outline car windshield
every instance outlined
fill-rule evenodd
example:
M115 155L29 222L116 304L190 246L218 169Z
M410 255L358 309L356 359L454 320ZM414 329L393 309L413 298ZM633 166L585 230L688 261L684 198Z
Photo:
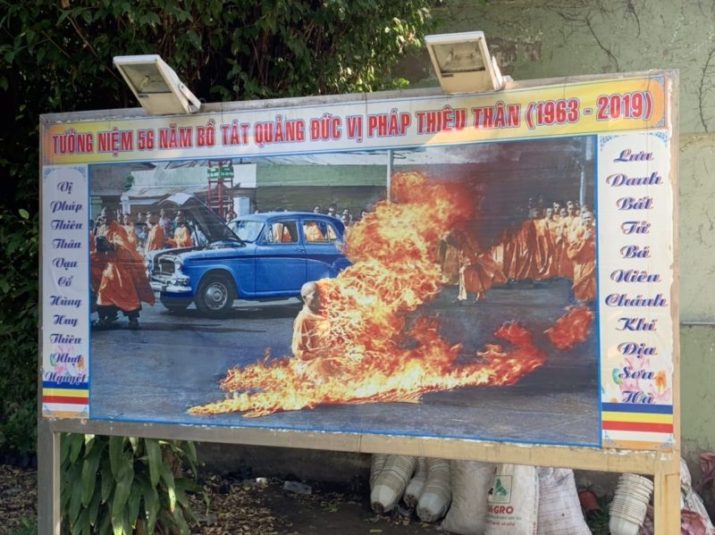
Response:
M235 220L229 223L229 226L234 233L243 241L250 242L254 242L258 237L263 227L263 222L250 220Z

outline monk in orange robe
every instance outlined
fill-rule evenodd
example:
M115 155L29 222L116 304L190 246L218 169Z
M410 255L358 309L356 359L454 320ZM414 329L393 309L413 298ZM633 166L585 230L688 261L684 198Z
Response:
M457 284L459 279L460 263L460 249L459 244L455 242L455 234L453 231L441 241L439 254L442 279L445 284Z
M97 245L96 234L99 229L99 219L98 217L97 226L92 226L89 237L89 249L91 261L90 270L91 281L90 282L92 292L96 294L101 282L102 274L104 267L102 263L94 261L97 256Z
M163 249L166 247L166 237L163 225L157 223L156 214L151 214L147 219L147 225L148 229L145 247L145 252Z
M556 250L556 246L554 240L555 231L557 224L553 219L553 209L550 207L545 209L545 215L543 218L534 220L536 234L537 248L538 274L537 278L540 280L547 280L553 278L557 275Z
M489 250L482 250L476 237L471 232L461 233L461 242L460 257L461 265L459 273L459 286L458 301L466 301L469 293L475 294L475 301L481 299L488 290L495 284L504 284L507 280L500 267L494 260Z
M185 221L181 221L183 222L178 222L174 232L174 237L169 240L169 244L174 247L181 248L186 248L193 247L194 245L190 229L188 225Z
M566 210L567 214L566 217L562 218L567 228L567 233L571 234L579 227L581 226L581 219L577 213L576 204L572 201L567 201L566 206Z
M561 216L556 231L555 243L557 250L557 272L558 276L571 280L573 280L573 261L567 256L568 242L571 232L572 224L568 216L567 210L564 206L561 210Z
M321 230L317 222L313 221L308 221L303 224L303 230L305 238L307 242L325 242L326 239Z
M124 227L115 221L112 211L105 208L101 211L106 223L102 235L97 237L96 251L91 259L92 265L101 270L101 279L96 290L97 311L100 317L98 326L106 326L116 319L118 309L128 317L130 328L138 328L138 319L142 301L154 305L155 298L146 275L143 258L131 244Z
M139 241L136 233L134 223L131 219L130 214L124 214L122 223L126 231L129 242L134 248L137 251L139 246Z
M528 219L524 221L519 229L511 238L512 245L511 262L509 269L508 278L516 280L536 280L539 275L538 248L536 227L535 223L536 211L532 210Z
M596 264L595 235L593 223L593 215L589 212L584 212L581 216L582 224L572 233L567 250L567 255L573 262L573 284L572 288L576 299L582 302L589 302L594 300L596 296Z

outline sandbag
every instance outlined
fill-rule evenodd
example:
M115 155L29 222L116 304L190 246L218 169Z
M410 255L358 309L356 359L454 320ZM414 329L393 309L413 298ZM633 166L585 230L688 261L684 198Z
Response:
M539 482L536 468L531 466L508 464L502 464L497 466L496 472L488 496L488 509L486 519L486 535L536 535L537 531L539 495Z
M591 531L588 527L583 516L578 496L573 470L569 469L539 468L537 471L539 478L538 535L590 535Z
M427 477L427 465L426 458L422 457L418 457L415 473L406 488L403 500L408 507L412 509L416 507L425 485Z
M491 486L496 468L493 464L476 461L450 461L450 472L452 496L452 503L447 515L441 525L441 529L460 535L482 535L486 528L487 500L489 490Z
M427 469L427 477L424 488L418 502L416 511L419 518L425 522L435 522L444 516L450 504L451 499L450 476L450 469L449 460L441 459L428 458L426 461Z
M402 497L407 484L413 473L417 462L416 457L399 455L389 455L385 461L383 468L376 477L370 496L371 506L374 511L381 514L392 510Z

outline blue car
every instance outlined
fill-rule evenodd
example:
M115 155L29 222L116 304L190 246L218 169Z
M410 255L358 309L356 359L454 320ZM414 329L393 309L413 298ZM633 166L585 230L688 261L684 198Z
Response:
M202 313L212 316L221 316L230 310L235 299L264 301L300 297L300 289L305 282L335 277L351 263L341 252L345 230L343 223L338 219L325 215L306 212L269 212L240 217L227 224L194 197L178 193L167 199L184 212L191 231L194 245L188 248L162 250L149 257L149 266L152 289L159 291L162 304L172 311L183 310L193 302Z

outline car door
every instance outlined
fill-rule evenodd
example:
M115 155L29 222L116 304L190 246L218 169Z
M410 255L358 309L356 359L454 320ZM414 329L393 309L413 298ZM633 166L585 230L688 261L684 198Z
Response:
M306 282L306 260L305 249L300 236L297 218L287 217L268 220L256 248L256 293L265 296L298 295L301 287Z
M339 248L341 231L331 222L323 218L305 217L301 223L306 252L307 264L307 280L312 281L328 277L337 276L336 261L343 257Z

